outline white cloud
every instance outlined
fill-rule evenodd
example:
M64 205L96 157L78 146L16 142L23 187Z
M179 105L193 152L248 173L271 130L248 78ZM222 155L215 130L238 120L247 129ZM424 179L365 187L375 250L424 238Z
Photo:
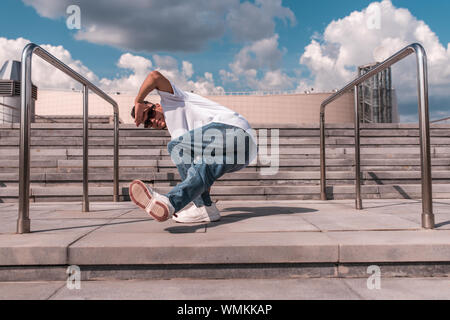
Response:
M228 33L235 41L244 43L243 48L230 65L231 70L222 70L218 73L224 82L242 82L246 88L259 89L263 88L280 89L283 84L291 85L292 81L280 68L283 51L278 48L278 36L275 32L275 24L277 20L293 26L296 22L295 14L279 0L253 0L249 1L233 0L212 1L208 0L194 0L190 1L178 0L169 1L149 0L139 0L128 2L117 0L101 0L95 1L79 0L75 3L81 8L81 29L75 35L76 39L123 48L136 52L143 51L194 51L203 49L209 41L219 39ZM168 56L153 55L152 59L155 66L167 73L168 77L179 79L194 90L224 90L213 85L210 77L206 74L195 83L191 78L193 74L193 66L188 62L183 62L180 71L176 60ZM66 18L66 7L71 4L72 0L23 0L23 2L35 8L41 16L53 19ZM110 88L130 88L142 77L134 70L132 75L117 79L102 79L102 84ZM121 68L132 69L119 64Z
M281 0L257 0L253 3L247 1L243 2L239 0L222 0L218 1L204 0L173 0L169 1L155 0L137 0L133 1L113 0L79 0L75 2L81 8L81 29L76 33L75 38L81 40L118 47L128 50L152 52L157 51L198 51L205 47L209 41L219 39L229 30L235 40L244 42L259 40L274 32L276 18L286 22L295 23L295 16L291 10L283 6ZM67 16L65 11L68 6L73 4L73 0L22 0L28 5L32 6L41 16L53 19Z
M33 66L32 71L32 80L35 85L42 88L79 88L80 86L77 81L76 81L35 55L32 61ZM61 46L56 46L44 44L40 46L47 51L92 82L96 82L98 79L94 73L79 60L74 60L68 50ZM0 37L0 60L2 63L8 60L14 60L21 61L22 50L30 41L24 38L10 39Z
M282 19L285 23L288 19L292 25L296 23L296 19L294 13L288 8L283 6L281 0L256 0L255 3L245 1L238 6L232 7L226 18L229 27L234 38L239 41L255 41L263 39L269 35L274 34L275 26L275 18Z
M152 71L152 67L153 65L152 61L143 57L130 54L131 53L124 53L119 59L117 66L120 68L127 70L131 70L133 72L131 74L121 77L113 79L102 78L100 81L100 87L104 90L111 92L126 91L133 92L137 92L150 71Z
M121 56L117 65L118 67L132 71L130 74L113 79L104 78L100 80L101 88L114 92L120 91L131 92L137 92L150 71L157 70L182 89L188 91L193 91L203 95L224 93L224 88L215 85L212 73L206 73L195 81L191 78L194 73L193 64L187 61L182 61L181 70L177 60L171 56L152 55L153 62L145 57L130 54L126 53Z
M129 53L126 53L121 56L117 64L118 67L132 70L136 73L145 72L148 70L152 67L152 62L149 60L145 58L140 56L136 56Z
M288 76L280 70L276 70L274 71L269 71L265 74L263 79L259 83L259 88L262 90L284 89L291 87L293 84L293 79Z
M242 48L235 58L234 62L230 64L231 70L236 74L242 74L249 70L256 70L265 69L274 70L281 63L282 53L278 47L278 35L273 35L275 36L256 41L249 45Z
M234 82L245 88L260 90L273 90L286 89L292 86L294 80L280 70L282 59L284 49L280 51L278 41L279 36L276 34L270 37L256 41L242 48L236 55L232 63L229 64L231 72L226 70L220 70L220 74L224 82Z
M170 56L153 56L154 64L151 60L144 57L127 53L123 54L119 59L116 66L121 69L131 71L126 75L112 79L104 78L101 79L80 61L73 59L69 51L62 46L44 45L40 46L46 50L93 83L99 86L100 88L109 92L125 91L132 92L137 92L145 79L149 72L155 69L159 70L182 89L192 91L201 94L216 94L225 92L223 88L215 85L213 75L207 72L196 80L191 79L194 73L193 64L187 61L183 61L181 69L179 69L177 60ZM80 84L38 57L34 57L32 61L33 65L32 74L32 82L40 88L59 88L64 89L81 88ZM23 49L30 41L24 38L10 39L0 37L0 63L9 60L21 60L21 54Z
M365 10L352 12L349 16L330 23L322 35L315 35L301 57L299 62L309 69L311 76L298 88L307 86L326 91L341 87L356 77L357 66L368 64L376 61L380 62L409 44L417 42L422 44L427 52L428 62L430 110L430 119L435 119L442 115L450 115L447 110L450 103L450 93L448 89L450 81L450 44L443 45L437 36L426 23L413 16L409 10L395 7L390 0L384 0L380 2L373 2ZM393 84L397 92L401 122L418 122L416 62L413 55L392 67ZM369 28L369 22L377 10L381 13L380 28Z
M383 60L410 43L419 42L425 47L428 56L430 85L434 94L446 94L446 88L450 80L450 44L445 48L440 42L436 34L422 21L413 16L409 10L394 7L390 0L384 0L380 2L373 2L365 10L352 12L349 16L330 23L321 37L322 41L315 39L308 45L300 59L300 63L308 67L314 80L314 87L323 90L330 90L343 85L355 77L357 66ZM393 67L394 82L400 94L410 100L414 95L416 82L414 60L411 58ZM374 29L368 28L368 22L375 11L375 7L379 7L381 14L381 22L380 29Z
M183 61L182 64L182 72L184 76L188 78L192 77L193 73L194 73L193 68L193 64L187 61Z

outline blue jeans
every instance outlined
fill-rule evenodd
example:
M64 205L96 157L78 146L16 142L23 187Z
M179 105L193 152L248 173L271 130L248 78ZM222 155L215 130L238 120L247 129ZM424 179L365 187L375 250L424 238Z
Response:
M176 139L170 141L168 145L168 151L180 174L182 181L164 196L168 197L176 212L181 210L192 201L197 207L210 206L212 202L208 191L215 181L225 174L238 171L249 165L249 154L258 149L249 134L242 129L229 125L221 123L211 123L201 127L190 131Z

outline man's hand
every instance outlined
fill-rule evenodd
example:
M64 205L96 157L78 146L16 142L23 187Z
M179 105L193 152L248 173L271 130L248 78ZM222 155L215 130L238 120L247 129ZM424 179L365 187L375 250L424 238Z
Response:
M142 102L136 101L135 104L135 123L138 128L140 124L143 123L144 119L144 114L151 106L148 105Z

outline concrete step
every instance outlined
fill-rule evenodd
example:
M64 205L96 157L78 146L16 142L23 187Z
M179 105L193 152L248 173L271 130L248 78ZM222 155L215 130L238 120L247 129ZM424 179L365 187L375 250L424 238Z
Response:
M212 189L212 195L217 199L233 200L244 196L248 199L278 199L282 200L295 199L320 199L320 187L317 185L288 185L278 186L271 185L267 186L214 186ZM420 184L406 184L402 185L363 185L361 189L364 198L375 199L373 198L392 199L418 199L422 197ZM35 200L56 199L60 198L61 201L68 199L76 200L81 198L82 194L82 187L42 187L36 186L30 188L30 197ZM355 189L354 185L328 185L327 192L330 199L354 199ZM438 199L444 199L450 195L450 184L433 184L433 198ZM89 188L89 193L93 198L98 197L103 197L107 198L112 196L112 187L92 187ZM0 198L5 199L9 198L13 199L18 197L18 189L13 187L0 188ZM124 199L128 199L128 184L122 184L120 190L120 194ZM168 193L173 187L170 186L156 186L155 190L160 193Z
M420 159L361 159L361 167L409 167L413 166L420 167ZM280 159L279 162L271 162L266 164L264 160L255 161L248 166L267 167L273 166L286 167L320 167L320 159ZM119 164L121 168L132 167L155 168L176 168L172 160L141 160L121 160ZM83 160L52 160L48 159L44 161L36 160L31 162L31 167L38 168L38 167L45 168L53 167L64 168L82 168L83 164ZM326 165L332 167L351 167L355 165L354 159L327 159ZM113 168L113 160L95 160L89 159L89 167L100 167ZM450 159L439 159L433 158L431 164L435 167L442 167L450 169ZM0 160L0 167L5 168L15 168L19 166L19 161L4 160Z
M420 146L406 146L391 148L393 147L365 146L360 149L361 155L374 156L384 155L386 158L400 155L411 156L420 156ZM48 145L43 147L33 146L30 148L32 156L43 155L55 155L82 156L82 147L71 147L67 148L67 145L57 146ZM148 154L153 155L158 154L168 156L167 145L155 146L147 146L133 145L121 148L119 154L130 155L143 155ZM318 145L312 147L304 146L284 147L282 146L277 149L272 149L269 143L268 148L268 154L291 155L320 155L320 149ZM354 147L344 147L331 145L326 148L327 157L335 155L354 155L355 150ZM89 147L89 155L113 156L113 147L98 146L94 147ZM10 157L19 156L19 148L2 145L2 140L0 140L0 157L8 156ZM432 146L430 150L432 156L440 155L450 157L449 147Z
M360 136L395 136L418 137L420 132L417 126L409 127L404 126L408 124L403 124L386 127L385 124L373 124L371 129L365 124L361 124ZM258 132L263 130L269 133L274 129L278 130L280 136L286 135L293 136L319 135L319 129L318 125L313 125L309 124L303 125L284 125L281 128L278 124L254 125L251 126ZM40 131L52 133L54 131L82 130L82 123L32 123L31 128L36 131ZM330 136L354 136L354 129L346 124L326 124L326 134ZM131 124L120 124L120 130L124 132L141 132L145 134L157 135L161 134L168 135L167 130L158 130L138 128ZM431 136L448 136L450 125L431 125ZM113 131L113 125L107 124L89 123L90 131ZM16 124L12 125L8 124L2 124L0 128L0 135L4 132L18 132L20 127Z
M65 137L47 137L31 136L31 146L63 146L67 145L78 146L82 146L83 142L82 137L75 137L71 136ZM361 138L360 143L362 147L367 145L378 146L394 145L403 146L419 145L420 142L418 138L396 138L392 137L388 138ZM121 136L118 143L123 146L166 146L171 138L151 137L123 137ZM320 142L319 137L308 138L298 137L293 137L289 138L279 138L279 146L318 146ZM326 140L326 145L343 145L350 146L354 145L354 139L348 138L331 137ZM91 146L99 145L108 146L113 146L113 138L92 137L88 140ZM18 137L4 137L1 143L4 146L19 146L19 141ZM431 137L431 145L450 146L450 137L446 138L435 138Z
M0 203L0 281L22 281L51 280L66 281L68 265L78 265L81 270L81 280L121 279L216 278L312 278L360 277L365 291L368 266L375 265L380 266L382 277L450 276L450 230L447 222L450 214L448 200L435 201L436 230L422 230L420 222L421 202L410 200L366 200L363 210L355 210L353 200L343 201L247 201L241 198L240 201L219 201L218 206L223 215L220 222L191 225L181 225L169 220L163 223L156 222L130 202L107 203L91 202L89 213L81 212L81 203L34 203L30 205L32 234L15 234L18 205Z
M264 181L291 181L291 183L301 181L304 183L317 183L320 179L320 172L317 171L311 172L306 171L302 172L279 172L273 175L265 175L260 172L243 172L227 174L220 178L219 181L239 181L242 183L250 183L248 182L261 183ZM397 180L407 182L421 179L421 171L380 171L378 172L362 172L360 176L363 182L374 181L378 183L385 181ZM121 172L119 177L121 181L129 181L138 178L145 181L166 182L180 181L180 177L178 173L174 174L161 172L134 172ZM83 176L81 172L77 173L33 173L31 176L31 182L45 182L49 183L56 182L65 182L69 183L76 182L81 182ZM327 180L335 180L353 182L355 178L354 172L346 171L332 171L327 174ZM89 181L109 182L113 181L110 173L89 173ZM433 180L441 182L450 179L450 171L432 171ZM19 177L17 172L13 173L0 173L0 179L3 183L12 182L17 182Z

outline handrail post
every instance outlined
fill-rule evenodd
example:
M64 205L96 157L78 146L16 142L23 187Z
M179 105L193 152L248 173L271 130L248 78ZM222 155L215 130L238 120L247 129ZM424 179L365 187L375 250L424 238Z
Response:
M82 202L83 200L82 209L83 212L89 212L89 191L88 186L89 182L88 173L89 168L88 163L88 152L89 146L88 142L89 124L88 117L89 119L88 96L89 89L86 84L83 87L83 193Z
M30 135L31 129L30 120L30 108L32 95L31 80L31 71L32 57L34 50L37 46L30 44L24 48L22 55L21 70L21 110L20 133L19 169L19 213L17 223L17 234L30 233L29 205L30 187Z
M88 134L89 130L88 111L88 91L92 91L112 105L114 114L114 201L119 202L119 156L119 111L117 103L96 86L52 55L34 43L29 43L24 48L22 54L21 89L21 116L20 135L19 196L19 204L17 226L17 233L30 233L29 205L30 185L30 112L32 86L31 83L31 60L33 53L72 78L83 84L83 191L83 197L82 212L89 212L88 177Z
M355 192L356 196L355 201L355 206L357 210L362 210L361 188L361 184L360 153L360 127L359 106L360 102L359 95L359 86L355 84L354 91L354 101L355 107L354 105L355 115L355 126L354 124L355 130Z
M115 202L119 202L119 115L116 111L114 114L114 161L114 172L113 201Z
M432 195L432 177L431 173L430 136L428 85L427 56L423 46L417 43L413 43L399 51L363 75L354 80L322 102L320 109L320 144L321 199L326 201L326 171L325 160L326 156L325 143L325 110L326 106L341 96L346 92L354 88L357 93L357 86L381 71L389 67L413 53L416 53L417 67L419 122L421 157L422 199L422 227L426 229L433 229L435 225L433 210ZM359 166L359 119L357 125L355 122L355 128L358 132L355 132L355 146L356 150L355 155L356 166ZM359 198L357 188L357 207ZM358 175L356 183L358 189ZM355 114L355 118L360 117ZM355 95L355 104L357 99Z
M431 172L430 137L429 112L428 85L427 58L425 51L422 46L415 44L413 47L416 54L417 62L417 69L418 75L417 79L418 83L418 96L420 143L421 152L422 196L422 226L426 229L433 229L435 226L435 221L433 212L432 193L432 176Z
M323 109L321 106L320 121L320 173L321 177L320 178L320 194L321 200L327 200L326 187L326 166L325 145L325 114Z

